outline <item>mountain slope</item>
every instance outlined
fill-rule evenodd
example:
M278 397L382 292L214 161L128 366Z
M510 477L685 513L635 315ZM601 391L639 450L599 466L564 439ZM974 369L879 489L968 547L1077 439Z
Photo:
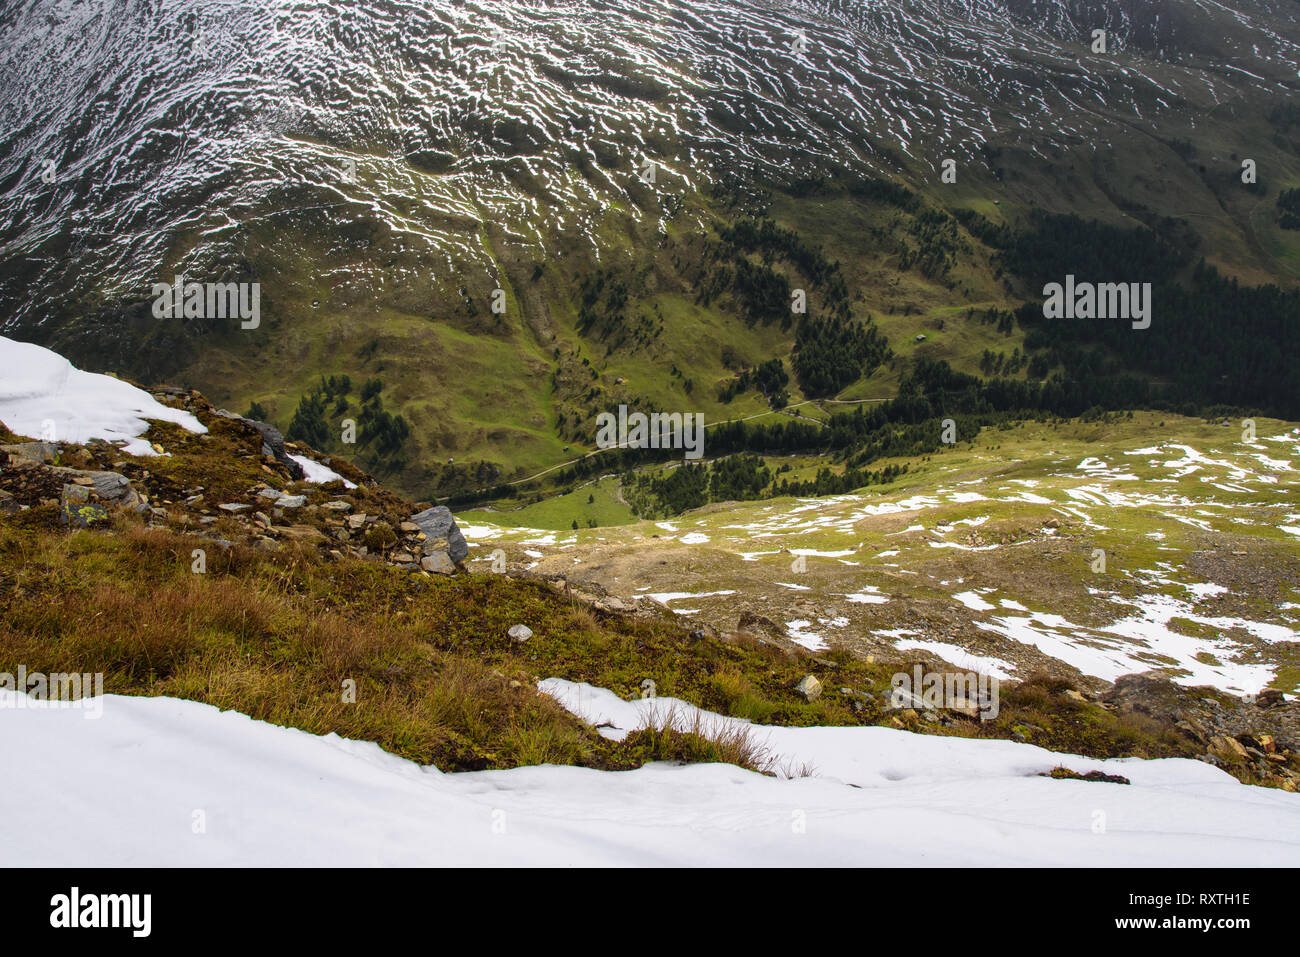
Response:
M984 349L1009 353L1023 341L957 318L967 310L1013 307L1026 290L1007 290L988 248L937 210L968 208L1005 223L1038 206L1133 226L1176 215L1200 236L1199 254L1245 281L1293 283L1300 269L1300 233L1279 229L1273 201L1282 187L1300 182L1300 134L1286 106L1296 95L1298 16L1295 3L998 2L808 3L393 3L380 12L355 0L265 5L174 3L157 13L123 0L74 5L28 0L0 13L5 140L0 145L0 330L54 344L84 364L197 386L228 406L259 401L282 428L320 376L382 377L389 409L401 411L414 433L391 477L416 495L477 483L445 462L491 461L484 475L516 478L564 460L564 446L587 444L594 412L622 401L725 418L761 411L767 401L751 390L729 405L713 397L734 376L722 353L730 345L740 367L793 358L794 332L748 321L737 295L702 303L698 256L729 225L763 211L841 264L853 321L878 324L902 363L918 352L974 373ZM149 289L179 274L196 281L260 281L264 300L262 327L249 333L220 320L155 320ZM580 316L583 284L609 270L628 286L628 322L647 330L638 346L592 333ZM889 395L901 372L887 364L841 394L853 398ZM1241 158L1259 163L1259 188L1239 183ZM1091 29L1107 29L1107 53L1091 52ZM957 336L916 348L941 323ZM940 182L941 163L956 160L957 183ZM496 289L504 295L504 315L489 308ZM792 287L805 279L778 261Z

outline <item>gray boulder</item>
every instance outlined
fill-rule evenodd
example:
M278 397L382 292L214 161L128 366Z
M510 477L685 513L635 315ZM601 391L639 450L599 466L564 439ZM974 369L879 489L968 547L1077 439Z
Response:
M425 536L424 549L426 555L445 550L453 562L462 562L468 555L469 549L466 541L449 509L444 506L435 506L411 516L410 521L418 526Z
M108 471L84 470L56 466L49 469L51 473L65 480L65 483L84 488L99 500L120 507L133 507L141 503L142 499L125 475L116 472Z

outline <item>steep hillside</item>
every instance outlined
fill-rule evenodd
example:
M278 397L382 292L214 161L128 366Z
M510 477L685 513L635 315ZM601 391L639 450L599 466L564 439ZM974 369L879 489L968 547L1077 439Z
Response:
M57 409L80 441L33 441L0 427L0 674L101 674L101 693L191 699L285 726L377 742L389 752L449 771L547 763L625 770L655 760L731 763L778 777L811 774L763 743L765 726L872 727L958 738L1010 738L1081 756L1200 757L1247 781L1294 790L1300 777L1295 707L1277 688L1244 698L1219 688L1258 690L1268 666L1231 662L1242 649L1225 640L1200 642L1223 656L1196 671L1126 677L1109 688L1070 669L1044 669L1032 654L1001 676L984 656L960 663L972 674L1008 678L985 696L934 701L897 697L898 674L940 674L952 650L925 642L810 650L809 634L791 638L762 613L743 614L736 628L699 626L664 608L689 594L622 598L600 571L627 534L574 552L570 542L521 541L524 558L543 545L555 546L559 566L543 568L484 551L505 533L467 524L470 547L450 514L406 501L345 461L279 439L273 429L217 410L198 393L167 390L146 393L118 380L75 373L41 350L0 338L0 359L22 353L33 375L0 395L0 422L24 423ZM677 723L670 711L612 737L601 731L572 681L596 687L603 700L675 701L741 720L739 724ZM725 546L688 555L639 540L639 581L693 583L728 572L717 561ZM941 583L905 584L899 571L874 623L905 627L934 614ZM1060 607L1061 579L1048 572L1013 591L1032 606ZM819 534L840 535L847 498L811 502ZM813 568L826 556L813 547L806 580L833 590L833 570ZM1218 608L1219 615L1259 614L1234 599ZM924 556L908 555L913 574L933 577ZM1176 610L1192 625L1219 625L1189 608ZM875 514L930 508L928 502L891 508L887 498ZM1265 662L1270 633L1250 650ZM1153 663L1139 654L1125 662L1138 671ZM875 603L876 587L858 584L863 600ZM104 439L106 421L130 437ZM1209 555L1210 568L1231 568L1227 557ZM1280 577L1288 575L1281 553L1270 559ZM973 591L962 599L968 607L987 604ZM1138 556L1121 550L1117 556L1129 569ZM831 596L794 583L822 603ZM1202 601L1216 594L1186 586ZM782 534L749 529L750 538Z
M620 404L703 412L710 421L759 414L775 400L889 398L914 359L947 360L958 372L989 375L984 363L1028 353L1025 328L986 319L1038 294L1010 271L989 229L1033 236L1032 210L1045 209L1164 234L1169 216L1181 222L1191 264L1200 259L1247 284L1293 286L1300 271L1300 232L1283 228L1282 191L1300 184L1300 123L1294 114L1300 17L1295 3L1036 2L778 3L741 0L700 4L396 2L378 13L358 0L227 6L176 4L164 15L121 0L71 6L26 0L1 13L0 331L56 346L85 365L197 388L240 413L257 406L284 431L321 378L381 379L383 411L402 417L406 429L368 435L357 457L410 495L426 498L526 477L591 447L596 412ZM259 281L263 301L258 329L211 318L155 319L151 288L180 274L192 281ZM776 359L789 382L766 393L739 378ZM734 243L735 231L771 218L779 243ZM795 288L808 292L808 317L780 310ZM329 434L339 435L346 411L326 415ZM1241 182L1245 159L1256 163L1258 182ZM1106 30L1105 53L1094 49L1093 29Z

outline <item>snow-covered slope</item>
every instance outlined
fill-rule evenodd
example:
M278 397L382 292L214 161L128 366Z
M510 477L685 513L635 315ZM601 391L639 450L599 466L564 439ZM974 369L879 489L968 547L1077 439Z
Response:
M205 705L172 699L105 696L98 720L81 710L44 706L0 690L0 750L9 766L34 772L10 775L0 794L0 864L7 865L820 865L1300 865L1300 795L1244 786L1218 770L1192 760L1094 762L1008 742L949 739L883 729L772 729L772 743L786 758L817 763L820 776L783 781L723 765L652 765L630 773L547 766L449 776L386 754L376 746L280 728ZM628 704L599 689L550 681L546 686L575 708L627 722L649 705ZM1049 779L1035 775L1062 762L1081 772L1098 766L1131 778L1132 786Z
M202 433L208 430L191 414L162 405L145 391L113 377L76 369L67 359L44 347L0 337L0 421L17 434L54 441L83 444L93 439L122 443L128 454L146 456L155 454L149 442L139 437L148 429L147 419L176 423L191 432Z

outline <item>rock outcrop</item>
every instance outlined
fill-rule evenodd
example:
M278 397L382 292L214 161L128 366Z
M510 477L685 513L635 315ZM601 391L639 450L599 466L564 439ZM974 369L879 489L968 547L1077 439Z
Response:
M1286 701L1282 692L1274 690L1252 697L1241 698L1208 688L1187 688L1152 673L1121 676L1100 700L1116 711L1142 714L1173 727L1204 751L1199 758L1238 775L1293 792L1300 791L1300 703Z
M449 509L444 506L434 506L410 516L409 521L418 527L419 531L425 536L423 542L423 552L427 557L439 552L445 553L451 562L459 564L468 556L469 549L466 541Z
M288 455L284 436L277 428L267 423L256 421L222 409L215 412L219 416L244 423L257 430L262 435L262 455L275 461L286 468L293 480L303 480L304 472L302 466Z

